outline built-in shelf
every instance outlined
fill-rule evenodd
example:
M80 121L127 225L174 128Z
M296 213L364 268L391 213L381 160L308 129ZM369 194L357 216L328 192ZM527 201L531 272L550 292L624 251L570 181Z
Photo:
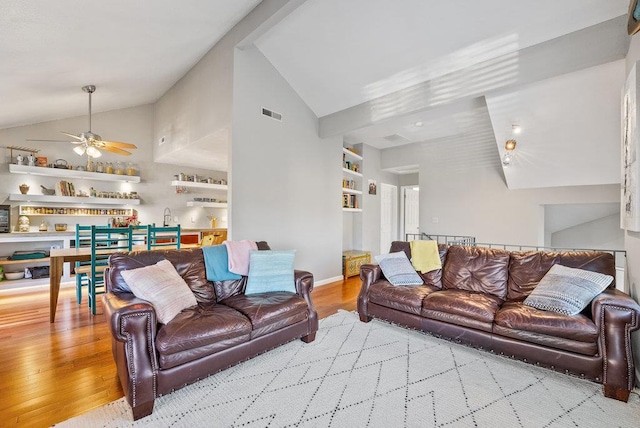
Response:
M108 198L86 197L79 197L47 195L15 194L9 194L9 201L28 202L42 202L67 204L71 203L76 204L101 205L140 205L140 199L128 199Z
M360 208L343 208L343 211L348 212L362 212L362 209Z
M346 148L343 147L343 153L344 153L349 156L356 160L363 160L363 158L362 156L351 151Z
M227 208L228 204L225 202L208 202L192 201L188 201L187 204L188 207L195 207L216 208Z
M187 181L175 180L170 182L172 186L188 187L197 188L202 188L206 189L215 190L227 191L228 187L227 185L209 183L195 182Z
M353 189L344 188L342 189L343 193L359 195L362 195L362 191Z
M59 206L55 207L45 206L21 205L19 207L19 215L34 216L107 216L111 217L116 216L124 216L128 217L134 214L134 208L88 208L73 206Z
M9 164L9 169L10 173L37 175L42 176L58 177L66 179L83 179L101 181L140 183L141 179L140 176L123 175L92 172L58 168L40 167L13 164Z
M343 172L354 175L355 176L359 177L363 177L364 176L360 173L349 169L343 168Z
M0 259L0 266L15 265L19 265L35 263L48 263L50 259L48 258L50 257L44 257L46 258L26 259L18 260Z

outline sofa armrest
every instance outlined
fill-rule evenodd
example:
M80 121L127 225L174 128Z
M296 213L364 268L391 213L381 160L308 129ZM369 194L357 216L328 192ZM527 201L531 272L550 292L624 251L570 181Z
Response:
M157 332L157 321L154 308L149 302L136 297L131 293L113 293L107 292L102 297L107 322L113 338L113 351L119 378L126 397L134 412L134 420L151 412L155 398L156 384L156 374L158 370L158 360L155 348L155 339Z
M319 322L316 310L311 299L311 293L314 287L314 281L313 274L306 271L295 270L294 275L295 285L297 294L304 298L308 306L309 329L310 335L303 339L304 341L309 342L314 340L316 331L318 330Z
M605 396L627 401L629 393L634 387L635 381L634 363L631 344L631 332L640 329L640 306L630 296L615 289L607 289L592 300L592 318L599 332L598 345L604 361L603 368L603 382Z
M357 307L361 321L366 322L372 320L367 311L368 307L368 299L369 287L374 283L383 277L381 268L377 265L373 264L363 264L360 269L360 276L362 283L357 302Z

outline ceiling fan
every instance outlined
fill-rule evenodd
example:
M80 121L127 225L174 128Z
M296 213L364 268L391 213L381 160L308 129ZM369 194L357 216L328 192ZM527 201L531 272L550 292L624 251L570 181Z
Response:
M101 150L121 155L129 156L132 153L124 149L137 149L136 145L128 143L103 140L101 136L91 131L91 98L96 89L96 85L88 85L81 88L83 91L89 94L89 131L78 134L78 135L62 131L61 133L76 140L69 141L70 143L78 145L72 150L79 155L87 154L89 156L95 158L102 156ZM29 141L67 141L65 140L26 140Z

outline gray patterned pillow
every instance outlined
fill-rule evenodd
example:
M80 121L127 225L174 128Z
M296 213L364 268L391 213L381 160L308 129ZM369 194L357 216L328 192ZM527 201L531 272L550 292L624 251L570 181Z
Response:
M393 285L420 285L424 283L415 270L404 252L400 251L395 253L385 254L376 256L375 259L379 264L386 279Z
M586 270L571 268L555 263L549 270L529 296L525 300L523 304L539 309L570 315L579 314L594 298L608 287L613 280L612 276Z

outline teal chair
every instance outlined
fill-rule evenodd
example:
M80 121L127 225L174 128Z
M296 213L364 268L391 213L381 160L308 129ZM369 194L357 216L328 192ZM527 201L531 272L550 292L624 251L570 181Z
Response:
M90 266L92 265L90 261L85 262L75 262L74 270L76 282L76 293L77 303L81 305L83 292L82 289L87 287L89 283L89 276L91 272ZM91 247L91 226L82 226L76 223L75 230L75 248L86 247Z
M168 226L158 227L154 225L149 225L147 231L147 249L150 250L153 248L164 247L180 249L181 229L180 225L167 227Z
M89 279L88 290L89 305L91 309L92 315L96 314L97 295L105 293L104 273L108 263L109 256L114 252L121 251L132 251L133 233L132 227L122 228L91 226L91 274Z

